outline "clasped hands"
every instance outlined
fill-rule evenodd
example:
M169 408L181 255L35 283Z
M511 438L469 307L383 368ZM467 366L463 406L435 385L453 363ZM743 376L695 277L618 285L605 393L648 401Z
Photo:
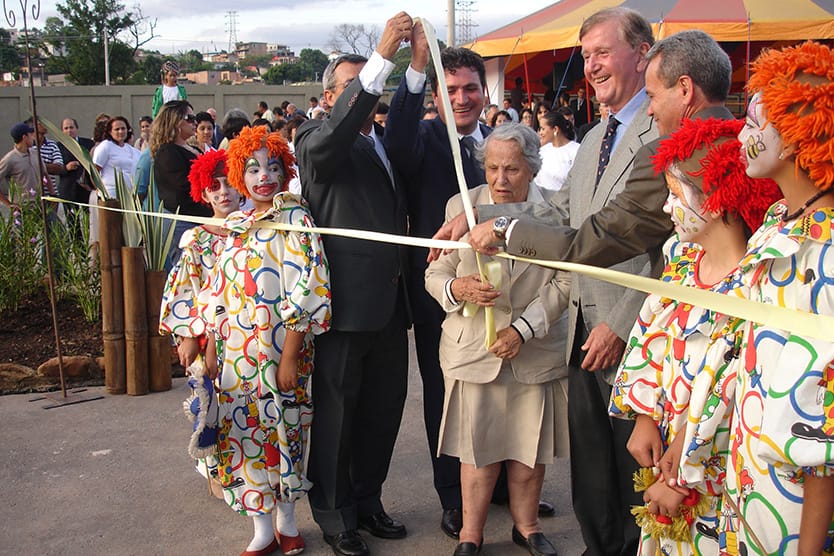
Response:
M678 486L677 478L684 437L682 432L678 434L672 443L662 455L662 444L659 431L653 418L647 415L638 415L636 420L634 429L627 443L627 448L640 466L659 468L660 474L657 481L648 487L643 498L649 512L653 514L674 517L679 515L679 508L683 501L689 494L688 488Z

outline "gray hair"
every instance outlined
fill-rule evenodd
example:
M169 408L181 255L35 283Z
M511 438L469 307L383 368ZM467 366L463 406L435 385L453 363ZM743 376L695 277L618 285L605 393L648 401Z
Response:
M363 64L367 62L367 58L357 54L343 54L330 62L323 72L322 79L323 90L333 90L337 85L334 74L337 67L343 63L358 64Z
M240 108L232 108L226 112L223 118L222 122L224 123L231 118L239 118L244 119L248 121L249 116L245 111Z
M711 102L725 102L730 91L732 67L729 57L711 36L701 30L687 30L658 41L646 54L645 59L647 63L659 57L658 76L665 87L671 88L681 76L686 75L690 77L695 85L701 89Z
M507 123L497 127L489 134L484 142L475 149L475 158L483 165L485 161L486 153L488 145L494 141L515 141L519 146L533 176L537 175L541 168L542 164L542 160L539 153L540 141L538 134L531 127L518 123Z
M596 12L582 22L579 35L580 42L584 35L597 25L613 20L619 23L622 38L633 48L637 49L641 44L646 43L650 46L654 44L654 39L650 23L639 13L633 9L622 7L611 7Z

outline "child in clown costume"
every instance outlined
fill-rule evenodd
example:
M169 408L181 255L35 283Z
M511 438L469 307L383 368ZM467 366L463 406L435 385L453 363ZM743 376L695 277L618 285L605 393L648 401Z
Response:
M719 554L718 512L725 474L728 423L740 336L738 319L656 295L649 295L635 323L612 391L611 416L637 420L627 447L643 469L639 483L647 505L632 510L642 528L639 554ZM679 130L661 142L654 159L656 172L664 171L670 192L665 208L675 225L676 233L663 247L667 261L662 280L733 296L744 296L737 264L744 252L750 229L758 227L768 206L778 198L778 190L772 181L747 178L739 155L740 145L736 137L743 123L735 120L686 120Z
M226 500L234 510L253 519L254 535L243 556L262 556L280 549L287 555L303 551L305 542L295 526L294 503L312 487L306 476L305 461L313 409L307 390L313 362L313 335L327 331L330 321L329 275L320 237L312 233L271 229L272 224L314 226L305 202L286 190L293 173L293 157L285 140L277 133L268 133L265 127L246 128L228 146L228 182L249 198L255 207L250 211L233 213L226 219L227 241L216 262L212 290L213 321L219 365L219 470ZM273 530L272 513L277 517Z
M733 442L726 489L733 508L731 528L737 530L739 551L748 554L834 554L834 421L832 413L834 398L834 342L800 336L790 331L752 322L745 324L731 435ZM817 43L808 42L799 46L764 52L754 64L749 87L754 94L747 111L746 123L740 135L749 176L773 178L785 198L771 207L761 228L753 236L740 266L752 300L787 307L805 313L834 314L834 159L834 51Z
M217 255L223 250L227 234L223 228L212 225L200 225L186 231L180 241L181 256L169 274L163 296L160 315L160 334L174 334L177 338L179 360L181 365L199 375L193 377L194 383L202 387L201 375L206 374L211 380L216 376L215 347L208 345L206 331L209 318L206 313L211 289L211 275ZM222 151L213 151L202 154L193 161L189 175L193 201L211 205L214 218L225 218L233 212L239 210L241 197L238 191L226 182L226 153ZM216 480L216 458L199 441L199 435L194 435L188 451L193 457L202 459L197 468L198 472L210 474ZM209 382L205 391L204 396L213 396L213 390ZM209 369L205 365L205 354L207 345L209 349ZM203 426L214 427L217 423L204 423Z
M204 350L206 343L206 323L211 319L206 313L211 287L211 275L217 255L223 250L227 234L224 228L212 225L199 225L185 232L180 241L181 256L169 274L162 302L160 318L160 334L174 334L178 340L178 353L181 366L188 368ZM225 219L228 215L240 209L241 194L226 182L226 151L212 151L200 155L193 161L189 176L192 197L196 202L211 205L214 218Z

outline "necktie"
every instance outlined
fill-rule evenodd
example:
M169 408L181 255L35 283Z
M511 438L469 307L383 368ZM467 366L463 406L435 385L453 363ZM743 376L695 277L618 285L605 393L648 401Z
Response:
M469 159L473 157L475 150L477 144L474 138L470 136L463 136L460 140L462 150L464 155Z
M602 175L606 168L610 159L611 151L613 146L616 130L620 122L613 116L609 116L605 134L603 138L600 150L597 176L596 177L596 184L598 184Z

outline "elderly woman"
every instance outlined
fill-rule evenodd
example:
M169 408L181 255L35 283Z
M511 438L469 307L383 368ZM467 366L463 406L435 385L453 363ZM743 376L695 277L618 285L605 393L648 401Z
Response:
M460 458L463 505L463 525L455 555L462 556L480 553L491 494L502 463L507 462L513 541L534 554L556 555L555 549L542 533L536 516L546 464L557 455L567 455L566 409L567 405L564 333L555 326L567 303L570 275L530 264L482 256L483 265L495 260L501 268L501 284L495 287L480 280L473 250L454 251L432 263L426 271L426 288L447 313L440 342L440 359L446 382L446 397L439 441L439 452ZM534 130L522 124L505 124L494 129L476 155L484 164L487 183L469 191L473 204L540 202L543 196L532 180L540 168L539 140ZM497 339L488 349L484 347L485 321L482 310L471 317L465 316L464 303L493 308ZM449 200L446 210L447 220L461 211L462 203L459 195Z

